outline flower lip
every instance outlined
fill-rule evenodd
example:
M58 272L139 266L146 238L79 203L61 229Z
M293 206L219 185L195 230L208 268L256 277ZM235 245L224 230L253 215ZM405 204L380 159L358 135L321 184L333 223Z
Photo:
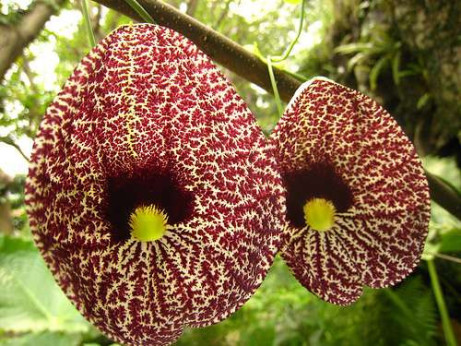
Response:
M177 339L184 328L205 326L222 321L248 300L261 283L279 249L284 224L285 200L281 177L272 151L249 109L229 82L192 42L170 29L148 24L122 26L104 39L83 59L44 116L34 146L26 186L26 204L34 240L62 289L86 318L114 341L131 345L165 345ZM144 242L129 238L129 216L140 206L152 205L168 214L168 229L160 240Z
M351 189L337 172L332 165L325 162L320 162L306 169L295 170L287 173L283 176L287 192L287 217L291 224L298 228L303 228L306 224L303 208L306 202L315 198L322 198L332 202L335 208L337 213L345 212L353 205L353 195Z
M430 203L428 185L421 163L412 144L393 118L377 103L363 94L323 78L315 78L300 87L290 102L284 114L271 135L270 140L277 148L277 155L287 191L287 214L288 218L286 242L282 249L282 256L301 284L323 299L336 304L345 305L350 304L359 298L365 285L374 288L386 287L398 283L414 269L421 257L427 232L430 215ZM334 231L318 232L308 227L300 228L303 224L301 205L309 198L306 194L332 201L337 209ZM343 193L337 193L335 186L344 188ZM318 167L319 160L330 167Z
M153 205L158 209L163 210L168 218L168 224L173 225L185 222L190 218L193 213L193 193L180 185L178 180L171 171L161 170L157 168L148 168L150 169L140 171L130 176L126 175L115 176L107 179L107 186L108 202L106 206L106 214L111 226L111 236L115 242L124 242L130 239L130 216L139 207Z

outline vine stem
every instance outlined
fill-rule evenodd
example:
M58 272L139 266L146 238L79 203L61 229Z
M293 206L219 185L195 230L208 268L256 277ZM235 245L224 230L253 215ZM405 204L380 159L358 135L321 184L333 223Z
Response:
M96 42L95 38L90 19L89 14L87 0L81 0L82 10L84 18L85 25L87 30L88 37L91 48L95 47L96 46Z
M447 345L450 346L457 346L457 344L454 333L452 327L451 322L446 306L441 287L439 281L433 258L429 260L427 260L429 274L434 294L438 307L441 317L443 329Z
M267 59L267 65L271 83L276 104L278 110L279 116L282 115L284 110L282 104L280 96L278 91L277 82L275 78L272 66L272 61L270 56L268 56Z
M282 56L275 57L267 56L267 62L266 60L269 75L272 88L279 115L280 117L284 111L282 103L278 89L277 82L274 73L272 63L282 62L288 58L292 51L300 36L302 32L304 20L304 11L306 0L302 0L300 18L298 29L296 36L289 46L285 51Z
M425 252L429 255L433 256L449 261L456 263L457 263L461 264L461 258L458 258L453 256L447 255L440 253Z
M300 19L297 33L295 38L291 43L290 45L283 54L282 56L275 57L271 58L271 61L275 63L281 62L287 59L291 53L299 38L302 32L304 20L304 11L306 0L302 0L301 8Z

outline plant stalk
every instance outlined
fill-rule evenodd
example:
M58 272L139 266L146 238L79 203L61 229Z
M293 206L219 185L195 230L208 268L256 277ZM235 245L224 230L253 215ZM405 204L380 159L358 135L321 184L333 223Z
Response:
M85 25L87 30L88 38L90 45L91 49L92 48L96 46L96 42L89 14L87 0L82 0L81 2L83 15L84 17Z
M274 57L273 57L271 61L275 63L281 62L287 59L291 53L291 52L296 44L302 32L304 20L304 12L306 1L307 0L302 0L302 2L300 11L300 19L297 33L295 38L291 43L282 56Z
M441 287L439 281L437 272L434 263L434 259L429 259L431 260L427 260L429 274L435 298L438 306L439 312L441 316L442 324L446 342L448 346L457 346L457 344L454 333L452 327L451 322L446 306Z
M268 56L267 59L267 65L271 83L273 90L273 92L279 115L280 116L282 115L284 111L281 100L278 90L277 84L277 80L275 79L274 72L272 66L272 61L270 56Z

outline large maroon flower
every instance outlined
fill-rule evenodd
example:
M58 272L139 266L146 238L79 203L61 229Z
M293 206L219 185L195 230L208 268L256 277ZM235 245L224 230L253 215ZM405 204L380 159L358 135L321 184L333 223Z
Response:
M34 239L60 286L83 314L106 334L119 342L141 345L170 343L179 336L184 326L204 326L222 320L244 303L261 283L278 249L284 209L284 194L274 157L270 153L264 137L249 110L230 84L203 53L190 41L172 30L157 26L143 24L121 27L106 38L79 64L62 91L48 109L36 139L26 188L27 208Z
M282 255L298 280L307 288L320 297L330 302L343 305L353 303L361 294L363 285L379 288L397 283L413 270L420 258L427 231L430 214L430 204L427 182L420 162L411 143L397 124L383 108L363 94L327 80L318 78L305 84L298 90L273 133L270 140L276 147L287 194L287 213L288 233Z

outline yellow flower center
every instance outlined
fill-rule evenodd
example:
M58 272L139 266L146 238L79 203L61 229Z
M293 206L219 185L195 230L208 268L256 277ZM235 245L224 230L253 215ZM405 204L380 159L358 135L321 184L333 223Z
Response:
M303 207L304 215L305 220L307 225L311 228L317 231L326 231L330 229L334 224L335 215L336 211L335 207L331 201L321 198L314 198L307 201Z
M159 240L165 234L167 227L168 217L166 213L162 210L153 205L143 206L137 207L130 217L129 223L131 236L133 239L144 242Z

